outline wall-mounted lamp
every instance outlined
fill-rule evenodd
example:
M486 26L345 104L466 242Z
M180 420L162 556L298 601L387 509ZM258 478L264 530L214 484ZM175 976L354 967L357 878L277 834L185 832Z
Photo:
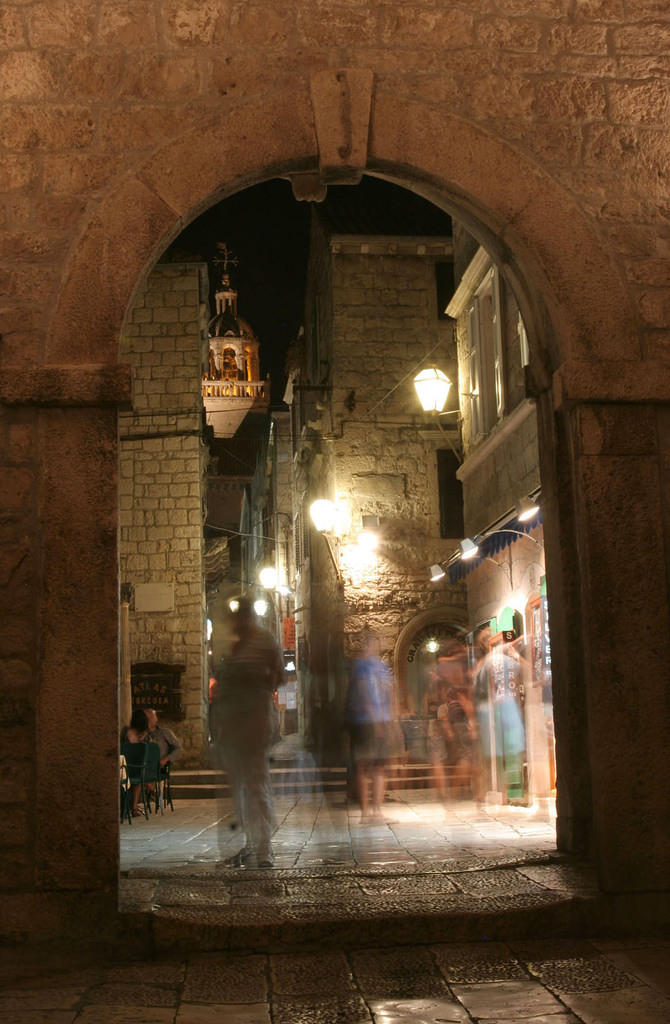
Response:
M371 514L365 514L361 516L362 526L362 532L359 534L358 541L359 546L365 551L372 552L377 549L379 540L377 532L379 525L379 516Z
M256 614L261 617L267 613L268 607L268 602L264 598L260 598L255 601L253 606Z
M229 609L232 613L236 613L239 608L239 600L234 598L228 601L228 605Z
M429 367L419 372L414 378L414 384L419 400L424 411L442 412L446 402L451 385L449 378L440 370L436 367Z
M327 499L318 499L310 504L310 516L314 525L319 532L323 533L327 533L331 532L335 522L336 512L335 506L333 502Z
M435 582L445 577L445 571L442 565L435 563L430 568L430 581Z
M262 586L266 589L274 589L277 582L277 572L275 568L270 566L266 566L259 571L259 580Z
M521 522L525 522L533 518L539 510L539 503L531 497L525 497L516 503L516 517Z
M478 554L479 546L472 538L464 538L460 543L460 557L464 560L469 560L473 558Z
M324 537L335 571L338 581L342 584L342 577L333 544L334 540L331 534L336 520L337 510L333 502L327 499L317 499L310 506L310 516L316 529Z

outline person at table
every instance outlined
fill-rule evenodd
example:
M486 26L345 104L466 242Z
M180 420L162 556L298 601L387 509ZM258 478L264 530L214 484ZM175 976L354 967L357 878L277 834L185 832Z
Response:
M146 708L145 713L148 723L148 739L159 744L160 750L160 765L163 770L169 761L170 765L183 755L183 749L180 742L172 730L166 727L159 725L157 713L154 709Z
M149 742L149 725L146 713L141 709L135 709L132 713L130 724L129 726L124 726L121 732L121 743L140 743ZM131 786L132 796L132 805L131 812L133 817L138 817L142 813L139 809L139 803L141 792L141 788L140 784L134 784Z
M130 724L122 728L121 733L121 742L137 743L148 741L149 724L147 716L144 710L140 709L135 709L132 713Z

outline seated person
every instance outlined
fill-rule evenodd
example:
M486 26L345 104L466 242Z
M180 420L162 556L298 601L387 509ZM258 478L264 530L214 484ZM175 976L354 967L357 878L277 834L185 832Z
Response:
M160 763L161 769L177 760L183 753L183 749L176 735L168 728L159 725L156 711L147 707L144 712L148 723L148 739L159 744L160 750Z
M133 743L144 742L148 739L149 724L147 716L144 710L140 709L135 709L132 713L130 724L129 726L124 726L121 731L121 742L128 742Z
M121 743L137 743L148 742L149 738L149 725L146 713L141 709L135 709L132 714L131 721L129 726L124 726L121 732ZM131 788L132 790L132 816L136 817L141 815L138 805L140 800L141 788L140 784L133 784Z

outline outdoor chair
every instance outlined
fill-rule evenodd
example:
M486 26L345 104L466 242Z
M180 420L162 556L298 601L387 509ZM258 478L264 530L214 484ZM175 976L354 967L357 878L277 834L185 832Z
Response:
M125 757L130 787L140 785L140 800L143 804L145 817L149 819L149 808L147 799L146 782L147 748L156 744L121 742L120 753Z
M174 806L171 794L170 777L170 763L168 760L161 770L162 786L162 793L164 805L170 807L174 813Z
M149 742L143 745L147 748L144 769L145 807L152 811L164 813L163 787L163 778L160 763L160 746L154 742Z
M132 806L132 791L126 759L122 753L119 759L120 802L120 819L122 823L127 818L129 824L132 824L132 816L131 812Z

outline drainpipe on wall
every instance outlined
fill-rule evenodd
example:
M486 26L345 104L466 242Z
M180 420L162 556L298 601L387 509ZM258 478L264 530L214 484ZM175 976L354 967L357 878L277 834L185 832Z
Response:
M119 709L120 721L122 725L129 724L132 714L130 641L129 630L129 607L132 594L132 584L122 584L121 589L120 614L120 678Z

